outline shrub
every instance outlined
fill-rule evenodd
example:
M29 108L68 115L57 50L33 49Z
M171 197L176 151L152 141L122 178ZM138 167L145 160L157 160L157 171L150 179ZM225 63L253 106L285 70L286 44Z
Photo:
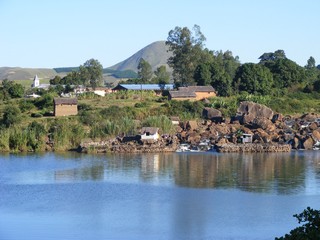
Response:
M20 110L17 106L13 105L9 106L7 106L5 107L3 117L2 122L6 127L10 127L12 125L20 123L22 119L21 111Z

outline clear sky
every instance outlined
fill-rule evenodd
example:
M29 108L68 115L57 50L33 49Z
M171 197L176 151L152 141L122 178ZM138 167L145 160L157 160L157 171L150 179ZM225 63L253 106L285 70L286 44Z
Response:
M194 24L200 25L202 33L207 37L206 47L211 50L231 50L235 56L239 56L241 62L258 62L258 57L265 52L273 52L279 49L284 50L288 58L304 66L311 55L315 58L316 64L320 64L320 30L320 0L184 0L38 0L0 0L0 66L45 68L78 66L91 58L97 59L104 67L108 67L128 58L142 48L155 41L166 40L169 32L177 26L192 29Z

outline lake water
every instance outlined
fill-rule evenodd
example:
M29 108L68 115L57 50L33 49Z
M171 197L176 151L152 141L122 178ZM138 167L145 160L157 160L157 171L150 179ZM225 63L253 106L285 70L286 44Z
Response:
M287 153L250 154L184 153L124 155L89 155L73 153L61 154L54 153L25 155L0 155L0 240L34 240L59 239L70 240L131 239L197 240L222 239L273 239L287 233L298 224L293 214L302 212L307 206L320 210L320 151L303 151Z

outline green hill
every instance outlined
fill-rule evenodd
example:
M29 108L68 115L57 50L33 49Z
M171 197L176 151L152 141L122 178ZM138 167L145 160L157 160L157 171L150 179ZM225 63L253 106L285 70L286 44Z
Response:
M117 64L110 67L108 68L120 71L129 70L131 70L137 72L137 68L140 60L142 58L147 61L151 65L153 70L155 70L159 67L163 65L167 66L167 71L171 72L172 71L167 64L167 59L172 55L169 51L168 53L168 48L165 44L165 41L157 41L145 47L127 59Z
M36 74L39 78L44 79L49 79L54 77L57 73L54 69L40 68L30 68L10 67L0 67L0 80L6 79L11 80L28 80L33 79Z

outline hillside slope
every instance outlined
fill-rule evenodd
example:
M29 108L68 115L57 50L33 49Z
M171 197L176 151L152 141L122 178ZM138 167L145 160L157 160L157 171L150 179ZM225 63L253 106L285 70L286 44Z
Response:
M153 70L155 70L159 67L163 65L167 66L167 71L171 72L171 70L167 64L167 59L173 54L169 52L168 51L168 46L165 45L165 41L156 41L158 42L154 42L140 50L136 53L127 59L117 64L110 67L109 66L110 69L123 71L124 70L132 70L136 72L138 71L137 69L140 59L142 58L148 62L149 62L152 67Z
M33 79L36 74L39 78L44 79L50 79L54 77L57 73L56 71L52 69L40 68L30 68L10 67L0 67L0 80L6 79L11 80L26 80Z

